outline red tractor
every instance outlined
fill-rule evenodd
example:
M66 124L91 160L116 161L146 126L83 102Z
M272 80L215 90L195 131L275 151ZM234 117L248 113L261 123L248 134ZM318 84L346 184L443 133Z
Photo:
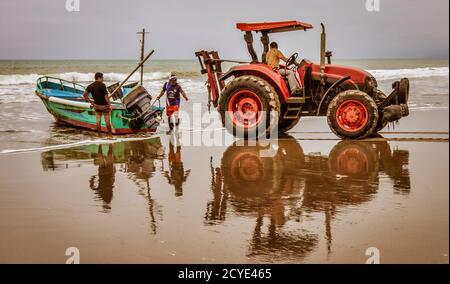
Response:
M244 36L252 62L241 62L221 59L216 51L200 51L195 53L199 60L202 74L208 74L209 106L211 102L220 112L224 126L236 136L245 138L255 135L259 137L268 136L276 130L281 134L294 127L302 116L326 116L331 130L338 136L345 139L362 139L378 132L390 122L396 121L409 114L407 103L409 94L409 81L406 77L393 83L393 91L387 96L377 88L377 82L371 74L361 69L331 64L332 51L326 51L326 39L325 28L322 23L320 65L305 59L298 63L298 53L292 54L287 62L279 68L294 70L297 81L301 87L300 92L291 93L285 78L265 63L269 45L269 34L290 31L311 29L312 25L296 21L257 23L239 23L235 26L246 34ZM260 62L253 46L253 32L260 33L264 50ZM222 62L239 63L226 72L222 70Z

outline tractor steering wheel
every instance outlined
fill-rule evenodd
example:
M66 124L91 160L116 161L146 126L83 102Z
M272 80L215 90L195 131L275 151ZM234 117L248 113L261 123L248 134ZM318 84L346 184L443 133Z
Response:
M287 59L289 60L287 60L285 65L286 67L286 68L291 65L293 64L297 65L297 62L296 61L298 57L298 53L297 52L293 54Z

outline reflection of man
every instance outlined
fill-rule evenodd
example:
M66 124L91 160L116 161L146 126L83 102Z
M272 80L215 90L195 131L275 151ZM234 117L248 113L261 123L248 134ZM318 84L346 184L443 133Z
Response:
M98 160L99 164L98 171L98 185L99 186L95 187L95 180L96 176L92 176L90 180L90 188L95 191L104 202L103 209L110 209L109 203L111 203L113 196L113 191L115 180L115 170L113 156L113 147L110 143L108 151L106 159L103 155L102 147L100 144L98 147Z
M175 147L170 143L169 150L169 158L168 156L169 162L170 172L165 171L164 175L167 179L170 184L174 185L175 189L175 196L182 196L183 192L182 185L187 179L190 173L190 170L185 171L183 163L181 159L181 146L176 147L176 153L174 149Z
M287 77L290 89L292 93L298 93L300 89L297 81L295 77L295 72L286 68L287 69L281 68L280 70L279 65L280 59L284 61L288 61L288 58L284 56L280 50L278 49L278 45L276 42L272 42L271 44L270 42L270 49L267 53L266 56L266 60L267 64L280 74L281 76L286 77Z

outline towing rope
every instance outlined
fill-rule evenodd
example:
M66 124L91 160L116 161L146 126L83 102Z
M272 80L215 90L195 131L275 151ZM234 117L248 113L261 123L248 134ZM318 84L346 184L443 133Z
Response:
M449 132L439 131L410 131L412 132L406 131L402 131L404 132L377 132L380 134L430 134L445 135L449 135ZM294 132L288 132L291 133L316 134L327 134L332 132L322 131L296 131Z
M361 140L357 140L355 141L368 142L391 141L410 142L440 142L447 143L449 142L449 138L431 138L425 137L427 138L370 138ZM319 141L317 140L324 141L333 141L342 140L338 138L296 138L296 140L304 140Z
M412 142L449 142L449 138L433 137L403 137L393 138L378 137L374 138L368 138L359 141L391 141ZM379 132L379 134L418 134L439 135L449 135L449 131L398 131L396 132ZM307 134L329 134L332 132L322 131L311 132L303 131L298 131L296 132L290 132L288 133ZM299 138L296 140L323 140L327 141L340 140L339 138Z

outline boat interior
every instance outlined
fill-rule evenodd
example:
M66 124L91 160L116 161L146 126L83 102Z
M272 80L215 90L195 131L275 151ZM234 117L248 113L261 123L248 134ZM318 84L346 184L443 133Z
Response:
M37 88L44 96L51 97L55 97L75 101L85 101L83 94L85 90L85 86L78 83L54 77L49 76L45 76L38 79L37 84ZM121 93L120 97L125 96L135 87L138 85L138 82L134 82L123 86L120 92ZM111 93L111 87L117 86L120 84L116 83L108 87L108 88Z

